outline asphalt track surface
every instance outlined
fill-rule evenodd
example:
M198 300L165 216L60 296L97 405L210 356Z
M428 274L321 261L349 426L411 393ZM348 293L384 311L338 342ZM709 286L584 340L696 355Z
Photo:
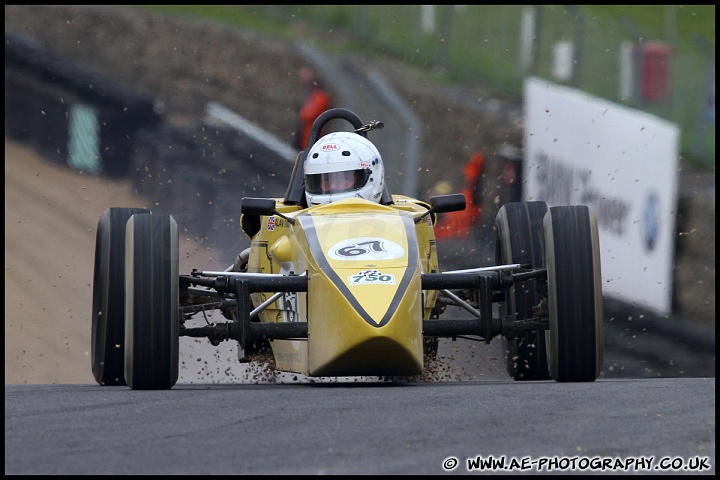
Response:
M468 463L478 457L518 462L517 468L494 473L572 473L613 473L693 473L715 474L715 378L709 379L657 379L599 380L593 383L565 384L550 382L515 383L510 380L457 383L327 383L280 385L179 385L169 391L132 391L126 387L102 387L95 385L5 385L5 474L410 474L489 473ZM680 469L663 469L671 464Z

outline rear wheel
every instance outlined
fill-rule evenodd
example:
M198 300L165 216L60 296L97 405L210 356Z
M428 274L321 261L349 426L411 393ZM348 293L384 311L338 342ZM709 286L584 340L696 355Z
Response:
M127 224L126 243L126 272L125 280L126 298L124 375L127 383L132 389L169 389L176 383L178 376L179 346L179 247L177 223L169 214L146 214L132 216Z
M95 380L101 385L126 385L123 371L125 306L124 300L125 284L125 232L127 220L133 215L139 213L149 213L149 210L140 208L123 208L113 207L106 210L99 219L96 236L95 257L93 285L93 304L91 334L91 354L92 370Z
M604 349L602 287L598 230L596 217L586 205L551 207L544 219L545 257L544 262L548 277L548 305L550 325L546 341L550 376L559 382L590 382L596 380L602 368Z
M548 209L546 203L541 201L505 203L500 209L496 217L496 263L501 264L530 264L535 268L542 268L543 254L543 218ZM522 332L509 339L503 338L506 368L509 375L519 381L550 379L547 363L544 330ZM534 309L540 302L540 296L536 289L536 280L531 279L516 284L506 290L506 301L500 304L500 312L502 316L515 314L517 319L529 318L535 316Z

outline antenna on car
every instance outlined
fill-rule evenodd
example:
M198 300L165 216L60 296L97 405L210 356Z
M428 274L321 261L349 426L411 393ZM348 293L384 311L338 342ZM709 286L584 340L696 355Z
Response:
M385 126L384 125L382 121L374 120L354 130L354 133L367 132L376 129L381 129Z

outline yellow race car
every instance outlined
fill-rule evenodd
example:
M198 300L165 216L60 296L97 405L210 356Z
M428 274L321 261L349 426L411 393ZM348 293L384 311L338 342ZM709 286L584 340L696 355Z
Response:
M488 343L499 335L507 345L506 368L515 380L595 381L603 366L602 296L597 221L591 209L582 205L549 207L541 201L504 204L496 217L496 265L444 272L438 264L434 229L437 214L465 209L463 194L440 195L426 201L389 193L385 187L378 202L355 197L312 206L306 203L303 171L308 150L299 154L284 198L242 198L240 225L252 243L226 270L179 273L178 225L171 214L152 214L148 209L108 208L99 220L96 242L92 324L92 371L99 385L127 385L134 389L170 389L178 382L179 336L206 337L213 345L236 340L241 362L264 350L271 353L279 370L315 377L354 376L409 376L421 374L427 359L436 355L438 337L474 337ZM351 132L364 138L381 122L364 123L350 110L335 107L319 116L312 128L309 145L314 144L329 121L344 120L352 126ZM219 310L227 321L194 326L190 319L209 310ZM447 305L457 305L469 313L469 318L445 318Z

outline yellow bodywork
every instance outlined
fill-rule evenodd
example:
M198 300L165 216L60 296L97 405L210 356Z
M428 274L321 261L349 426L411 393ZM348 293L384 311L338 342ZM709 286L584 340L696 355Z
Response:
M305 209L285 205L277 198L277 211L295 220L294 225L276 215L259 217L260 230L252 234L248 273L307 274L309 291L285 295L259 314L261 322L308 321L308 339L272 340L271 344L278 369L312 376L411 375L422 373L423 364L422 319L428 319L438 292L421 290L421 273L437 272L437 259L432 214L414 223L430 206L409 197L395 195L392 205L386 206L360 199L349 199ZM257 306L276 292L264 292L251 294L252 303Z

